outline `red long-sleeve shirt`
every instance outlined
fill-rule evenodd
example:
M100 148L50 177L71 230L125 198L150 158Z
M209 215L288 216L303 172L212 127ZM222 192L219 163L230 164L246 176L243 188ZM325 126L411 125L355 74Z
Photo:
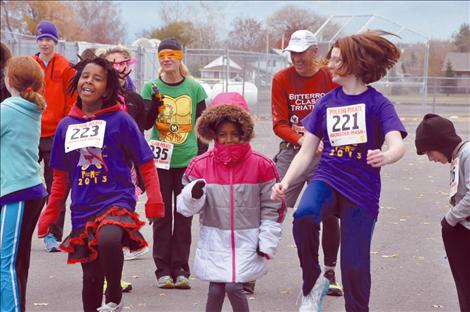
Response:
M273 129L276 135L285 141L296 144L304 130L300 121L312 111L316 102L327 93L336 87L337 85L331 81L331 75L329 71L326 67L322 67L316 74L308 78L298 75L293 65L279 72L273 77L272 86L272 109Z

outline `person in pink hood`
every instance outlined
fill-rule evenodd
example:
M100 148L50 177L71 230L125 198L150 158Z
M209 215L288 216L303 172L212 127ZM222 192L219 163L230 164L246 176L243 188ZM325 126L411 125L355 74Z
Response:
M270 189L279 179L275 165L269 158L251 149L250 142L254 135L254 123L244 99L239 93L222 93L217 96L196 122L196 131L199 139L207 143L214 140L214 147L191 161L183 176L184 189L178 197L177 211L187 217L200 213L201 226L194 266L195 275L200 279L210 282L206 307L206 311L221 311L226 292L234 311L249 311L248 302L243 292L243 283L256 280L267 272L269 262L276 252L281 235L285 206L283 202L270 200Z

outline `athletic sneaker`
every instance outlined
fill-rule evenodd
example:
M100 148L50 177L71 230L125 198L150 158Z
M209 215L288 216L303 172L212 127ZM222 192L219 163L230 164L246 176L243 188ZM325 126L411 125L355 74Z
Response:
M96 310L99 312L118 312L122 311L123 307L123 303L122 301L118 304L116 304L112 302L106 303L108 304L104 304L99 308Z
M130 292L132 289L132 285L131 283L124 280L121 280L120 282L122 290L122 292L127 293L125 292ZM103 292L105 293L107 286L107 282L105 278L104 283Z
M59 245L58 241L56 239L53 234L50 233L46 235L44 239L45 249L48 252L60 252Z
M181 276L177 276L176 281L174 285L175 288L180 289L189 289L191 288L189 283L189 279L186 276L180 275Z
M321 304L322 300L328 289L329 284L328 280L322 275L320 275L317 280L313 288L310 293L306 296L302 296L302 300L301 304L299 308L299 312L321 312Z
M166 276L161 276L161 277L157 279L157 285L159 288L166 289L170 289L175 287L174 282L172 277L168 275L164 275Z
M125 247L123 248L124 260L128 261L129 260L133 260L143 256L149 252L149 249L146 245L145 247L139 250L131 252L129 249L130 248Z
M335 275L335 271L333 270L326 270L324 274L324 276L328 279L329 283L329 288L327 294L327 295L332 296L341 296L343 295L343 291L342 287L340 283L336 281Z

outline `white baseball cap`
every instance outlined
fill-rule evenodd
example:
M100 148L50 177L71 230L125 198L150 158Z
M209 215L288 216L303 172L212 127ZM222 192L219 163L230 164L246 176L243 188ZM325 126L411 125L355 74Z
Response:
M318 42L314 34L311 32L307 30L297 30L292 34L288 45L284 50L284 51L288 51L300 53L305 51L309 48L313 46L318 46Z

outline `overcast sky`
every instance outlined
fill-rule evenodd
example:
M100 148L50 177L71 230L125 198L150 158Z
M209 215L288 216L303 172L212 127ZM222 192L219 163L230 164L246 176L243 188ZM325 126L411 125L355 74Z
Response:
M219 1L211 3L222 9L223 19L215 17L220 25L220 35L225 36L229 30L231 21L237 16L252 17L262 20L286 4L292 4L300 8L307 8L312 10L317 14L327 17L333 15L363 15L374 14L385 18L433 39L450 39L453 33L457 31L462 23L470 23L470 1L288 1ZM124 19L123 22L127 25L128 43L137 39L136 34L145 29L163 26L159 19L159 10L161 3L152 1L114 1L120 4L122 15Z

